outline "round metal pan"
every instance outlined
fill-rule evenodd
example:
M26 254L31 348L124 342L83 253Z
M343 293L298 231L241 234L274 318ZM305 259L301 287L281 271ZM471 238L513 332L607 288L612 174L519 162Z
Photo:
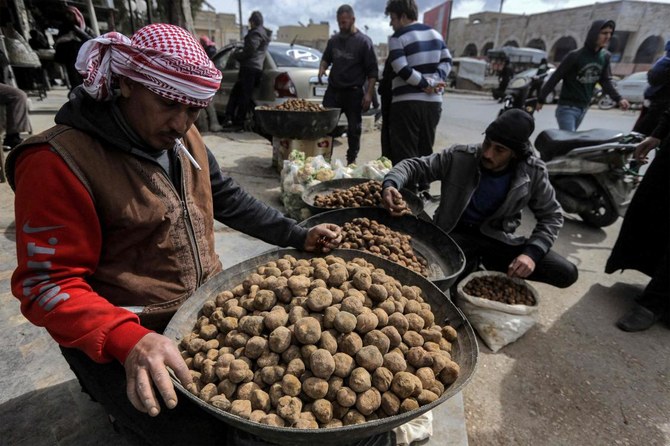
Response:
M262 129L265 133L282 138L301 139L314 140L325 136L332 132L337 125L340 114L340 108L326 109L322 111L304 111L270 110L260 107L256 107L255 111Z
M339 189L345 189L365 183L372 180L365 178L346 178L340 179L325 181L306 188L302 195L303 202L305 203L313 215L323 212L333 210L333 208L318 207L314 205L314 200L317 195L328 195ZM424 206L423 201L413 193L406 189L400 191L412 214L418 216L423 212Z
M427 278L444 291L448 290L463 270L465 263L465 256L461 249L451 237L435 224L409 215L398 217L392 217L385 209L366 207L364 208L348 208L332 210L315 215L301 222L300 226L308 228L324 223L333 223L340 226L357 218L367 218L377 221L393 230L407 234L412 237L411 244L416 254L422 256L428 263L429 270Z
M478 354L477 341L472 327L461 312L433 283L410 270L379 257L361 251L351 250L335 250L333 254L348 261L357 258L363 258L377 267L381 268L405 285L415 285L421 288L423 297L431 306L437 323L443 325L446 319L457 330L458 338L452 345L452 358L460 365L460 373L456 381L448 387L436 401L409 412L360 424L326 429L300 429L268 426L246 420L216 408L201 400L189 392L172 376L173 382L182 396L190 399L197 404L205 411L233 426L276 444L305 446L346 444L389 431L436 407L461 391L471 378L475 370ZM263 254L226 269L197 290L180 308L173 317L163 334L177 343L192 330L204 303L223 290L230 289L239 284L259 266L288 254L298 258L311 258L315 255L291 249L280 249Z

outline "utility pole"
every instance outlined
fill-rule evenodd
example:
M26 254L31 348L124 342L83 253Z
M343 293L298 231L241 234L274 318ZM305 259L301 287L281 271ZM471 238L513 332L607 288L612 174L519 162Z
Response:
M240 41L243 41L243 28L242 9L242 4L241 0L238 0L238 7L240 34Z
M503 5L504 0L500 0L500 4L499 11L497 19L497 23L495 36L493 48L496 49L498 48L498 44L500 29L501 21L501 17Z

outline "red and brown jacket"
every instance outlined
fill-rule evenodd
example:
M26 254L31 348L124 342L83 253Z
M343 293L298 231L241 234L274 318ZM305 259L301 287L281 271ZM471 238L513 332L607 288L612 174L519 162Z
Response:
M138 340L151 329L162 329L175 311L199 286L222 269L214 248L213 207L207 150L195 126L186 134L184 144L203 170L198 170L180 153L180 181L176 187L159 164L119 150L111 150L86 133L63 125L52 128L28 140L8 157L8 176L11 186L17 191L16 206L18 267L12 279L13 293L21 299L23 314L35 324L45 326L60 345L82 348L93 360L106 361L115 358L122 361ZM133 313L121 307L132 307L140 313L141 327ZM64 197L59 203L53 203L54 197Z

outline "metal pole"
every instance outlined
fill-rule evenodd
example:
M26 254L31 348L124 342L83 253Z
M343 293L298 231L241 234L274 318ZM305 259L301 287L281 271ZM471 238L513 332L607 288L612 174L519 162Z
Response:
M500 0L499 15L498 13L496 30L493 48L496 49L498 48L498 42L500 29L501 21L501 16L503 5L504 0Z
M131 28L131 34L134 34L135 30L135 26L134 21L132 8L131 4L131 0L128 0L128 9L130 22Z
M89 0L85 3L87 3L87 8L90 19L91 27L96 36L100 36L100 32L96 14L92 0Z
M152 14L153 0L146 0L147 6L147 16L148 24L152 24L153 22Z
M243 39L243 29L242 8L242 4L241 0L238 0L238 12L239 16L240 36L240 41L244 40Z

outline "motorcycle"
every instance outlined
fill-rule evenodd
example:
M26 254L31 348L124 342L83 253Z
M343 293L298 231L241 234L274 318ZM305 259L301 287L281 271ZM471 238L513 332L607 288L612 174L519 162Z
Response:
M586 223L598 227L604 227L613 224L620 216L624 216L637 184L637 173L630 169L629 161L636 145L644 139L644 135L634 132L627 134L607 129L596 129L574 132L555 129L541 131L535 141L535 147L546 164L550 180L556 192L557 199L566 212L578 214Z
M502 102L502 107L497 116L508 110L515 108L524 110L531 115L533 115L537 107L538 102L536 97L529 97L529 93L537 79L536 77L525 78L525 77L513 78L505 91L505 95Z

